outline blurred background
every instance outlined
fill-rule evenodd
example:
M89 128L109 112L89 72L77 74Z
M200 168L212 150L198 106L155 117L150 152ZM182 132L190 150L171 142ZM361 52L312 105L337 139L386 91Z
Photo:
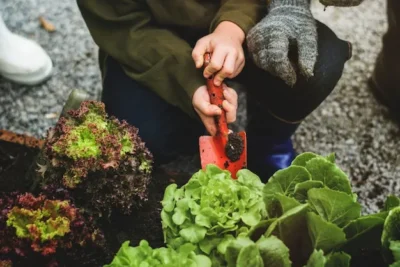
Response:
M347 63L342 77L333 94L303 123L294 136L295 146L299 152L310 151L321 154L336 153L338 163L350 176L362 203L369 210L377 210L387 194L400 191L398 168L399 164L398 151L400 139L399 126L390 119L388 111L375 100L368 87L367 81L374 67L375 59L381 48L381 38L387 29L386 0L365 0L361 6L350 8L327 8L324 12L324 7L313 0L312 10L316 18L331 27L341 39L353 42L353 57ZM42 0L0 0L0 12L7 26L11 31L36 41L46 50L54 63L54 73L50 80L38 86L22 86L7 81L0 77L0 128L41 138L45 136L47 129L55 124L63 105L71 90L75 88L85 91L98 100L101 88L100 77L97 62L97 49L81 17L75 1L71 0L60 1ZM246 117L244 108L245 95L240 93L240 111L238 125L244 125ZM39 22L41 16L54 27L54 31L50 31Z

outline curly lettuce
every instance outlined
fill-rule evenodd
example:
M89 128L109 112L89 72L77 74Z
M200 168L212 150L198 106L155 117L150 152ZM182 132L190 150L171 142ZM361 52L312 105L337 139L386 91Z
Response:
M125 241L110 264L103 266L106 267L118 267L122 266L139 267L211 267L211 262L209 258L203 255L198 255L194 252L195 246L189 243L180 246L179 249L175 250L169 247L167 248L164 247L155 249L151 248L149 244L146 240L141 240L139 246L135 247L129 246L130 241Z
M171 184L166 188L164 198L162 202L163 207L161 215L165 242L171 247L176 248L183 244L188 242L197 246L198 251L207 255L213 255L217 253L217 246L225 243L237 236L239 233L248 231L251 227L257 224L267 216L262 191L264 185L258 177L248 170L243 169L238 172L238 179L234 181L228 171L222 170L214 165L208 165L205 170L201 170L194 174L184 187L178 188L176 184Z

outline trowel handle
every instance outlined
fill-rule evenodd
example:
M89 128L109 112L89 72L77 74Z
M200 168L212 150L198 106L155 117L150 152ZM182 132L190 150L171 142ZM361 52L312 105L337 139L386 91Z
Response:
M222 104L225 99L223 94L223 90L222 85L217 87L214 83L214 75L213 75L207 79L207 88L210 98L211 105L212 104L216 105L221 108L222 112L220 116L215 116L215 120L217 128L217 135L221 135L225 137L228 135L229 131L227 123L226 113L224 109L222 108ZM211 54L209 53L205 53L204 58L204 67L207 67L210 62L211 58Z

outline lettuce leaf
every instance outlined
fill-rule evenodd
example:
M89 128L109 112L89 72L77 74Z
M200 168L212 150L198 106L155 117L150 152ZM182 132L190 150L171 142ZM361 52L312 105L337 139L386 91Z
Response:
M352 220L357 219L361 214L361 205L358 203L353 201L353 198L349 195L345 193L338 191L332 190L328 188L313 188L308 191L308 201L310 205L323 219L327 221L335 224L341 227L345 226L347 224Z
M392 263L398 259L399 255L399 247L398 247L400 239L400 207L396 207L391 209L385 221L384 225L381 239L383 252L384 252L384 256L387 262Z
M309 172L311 174L312 180L320 181L327 187L333 190L335 190L350 194L352 193L350 182L347 175L337 166L333 163L328 160L321 157L317 157L310 160L306 163L306 168Z
M389 211L394 208L400 206L400 198L397 197L392 195L389 195L386 200L384 204L384 208L383 211Z
M336 225L325 220L316 214L312 212L307 212L307 222L308 230L311 240L313 248L318 250L322 250L326 253L331 251L331 250L345 242L346 240L345 234L342 229L337 226Z
M309 259L307 263L306 267L349 267L350 265L351 256L345 253L341 252L337 252L329 254L325 256L323 251L321 250L314 250Z
M227 263L227 267L247 267L251 266L258 267L270 266L279 267L291 267L291 262L288 249L281 240L274 236L268 237L261 237L256 243L247 237L239 236L238 238L230 242L226 250L225 259Z

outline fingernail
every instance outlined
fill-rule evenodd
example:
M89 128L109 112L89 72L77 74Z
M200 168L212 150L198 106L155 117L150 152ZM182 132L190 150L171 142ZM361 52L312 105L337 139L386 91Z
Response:
M223 92L224 96L230 96L230 93L225 87Z

